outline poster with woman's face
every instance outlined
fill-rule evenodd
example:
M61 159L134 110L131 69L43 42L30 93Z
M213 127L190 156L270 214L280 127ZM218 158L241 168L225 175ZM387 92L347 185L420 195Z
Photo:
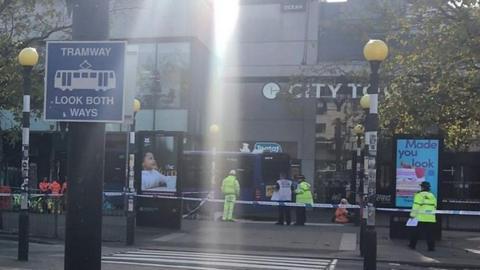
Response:
M176 192L177 170L177 152L175 138L172 136L154 135L156 136L148 136L143 139L143 150L141 167L142 165L141 178L141 191L153 192Z

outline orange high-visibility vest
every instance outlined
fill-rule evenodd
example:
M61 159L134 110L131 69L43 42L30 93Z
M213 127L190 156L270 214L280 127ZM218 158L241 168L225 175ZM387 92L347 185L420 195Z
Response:
M51 185L47 182L40 182L39 184L39 188L41 192L47 192L49 190L50 186Z
M53 181L51 185L50 186L52 193L53 194L59 194L61 189L61 185L56 181Z

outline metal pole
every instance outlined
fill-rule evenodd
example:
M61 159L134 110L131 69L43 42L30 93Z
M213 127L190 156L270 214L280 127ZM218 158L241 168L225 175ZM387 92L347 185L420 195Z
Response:
M369 116L367 119L366 127L365 142L368 147L366 153L367 157L366 162L367 178L368 182L367 213L367 227L365 233L365 238L366 244L365 248L364 267L365 270L376 270L377 242L377 237L375 227L375 212L376 190L376 166L378 131L378 85L379 77L378 73L380 62L378 61L370 61L371 73L370 81L371 85L367 93L370 95L370 107Z
M355 163L353 165L355 169L354 174L353 172L354 177L354 181L352 187L353 191L353 203L357 204L358 206L360 203L360 181L361 175L360 171L361 145L361 135L357 133L356 150L354 155L354 159ZM360 212L361 214L361 209L360 209L356 218L355 219L355 226L359 226L361 219Z
M159 91L161 94L160 74L159 70L158 69L158 45L155 45L155 64L153 88L153 96L154 94L153 101L153 117L152 130L155 131L156 129L156 108L158 104L158 95Z
M360 207L359 211L360 217L360 255L365 257L365 240L366 222L367 214L366 216L365 203L366 199L365 198L365 194L367 189L365 186L366 181L365 180L365 172L361 163L365 164L365 162L362 158L361 137L357 138L357 157L358 159L357 168L359 172L359 199Z
M211 171L211 185L210 190L211 190L210 194L210 198L213 199L215 198L216 174L215 176L216 170L216 146L213 146L212 148L212 152ZM210 204L210 206L212 218L215 222L215 211L216 209L215 204ZM216 142L212 143L215 144L215 143Z
M30 77L32 68L31 66L25 66L23 72L23 98L22 133L22 162L21 160L22 176L23 182L21 186L21 208L19 216L18 243L18 261L28 261L29 241L29 219L28 208L29 186L29 142L30 120L30 103L31 81Z
M69 185L66 223L65 246L65 270L101 270L102 213L103 189L105 151L105 123L92 123L70 122L69 126L68 143L68 165ZM109 24L109 0L73 0L72 39L76 41L106 40L108 36Z
M126 245L133 245L135 240L135 197L134 176L135 152L135 122L136 112L134 112L133 117L132 123L130 126L128 154L129 152L128 173L128 187L126 191L127 193L127 205L126 218L127 216L126 225Z
M362 178L361 165L361 135L357 135L356 150L356 160L355 167L356 169L355 174L356 172L355 184L354 189L355 187L355 203L359 204L361 200L360 185L360 179Z

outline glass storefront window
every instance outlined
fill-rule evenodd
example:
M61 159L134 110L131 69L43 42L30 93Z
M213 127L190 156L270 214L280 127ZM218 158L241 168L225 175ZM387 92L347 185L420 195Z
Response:
M183 42L171 42L167 43L142 43L128 45L134 46L138 49L137 78L135 96L141 100L142 104L142 109L172 109L185 108L185 97L190 85L190 44Z

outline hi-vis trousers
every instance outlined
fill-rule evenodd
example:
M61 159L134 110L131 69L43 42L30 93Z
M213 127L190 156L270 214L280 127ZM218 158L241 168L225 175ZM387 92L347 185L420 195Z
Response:
M236 199L236 195L232 195L225 195L224 207L223 218L224 221L233 221L233 213Z

